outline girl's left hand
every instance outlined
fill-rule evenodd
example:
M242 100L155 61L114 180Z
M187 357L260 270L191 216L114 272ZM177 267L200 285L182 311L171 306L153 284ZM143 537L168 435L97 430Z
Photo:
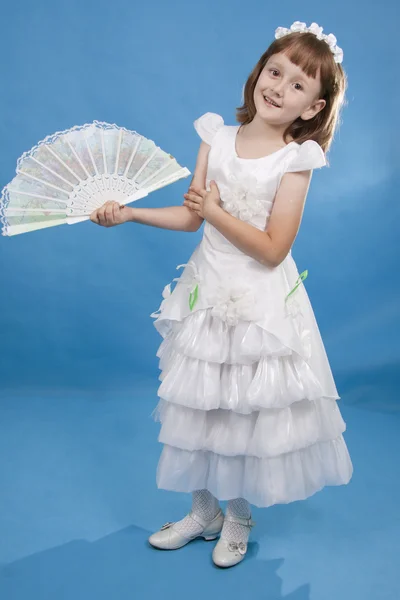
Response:
M208 220L210 217L221 204L221 200L218 186L213 179L210 183L211 190L209 192L206 190L194 185L189 188L189 192L184 195L185 200L183 204L196 212L201 218Z

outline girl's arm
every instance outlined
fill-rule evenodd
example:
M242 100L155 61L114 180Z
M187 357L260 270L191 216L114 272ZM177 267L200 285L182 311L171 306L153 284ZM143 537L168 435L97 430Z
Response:
M218 206L208 220L226 238L239 249L262 264L272 267L276 267L285 259L293 244L298 232L312 175L312 170L286 173L282 178L279 188L276 194L272 211L265 231L260 230L245 222L231 215Z
M126 206L129 211L127 220L138 223L166 229L191 232L198 230L204 221L197 213L186 206L175 206L159 208L139 208ZM191 181L190 185L194 184L205 189L206 185L206 178L208 161L209 145L202 141L197 156L194 175Z
M129 212L126 221L128 221L160 228L179 231L196 231L199 227L197 220L193 218L192 211L184 206L171 206L159 208L143 208L125 207Z

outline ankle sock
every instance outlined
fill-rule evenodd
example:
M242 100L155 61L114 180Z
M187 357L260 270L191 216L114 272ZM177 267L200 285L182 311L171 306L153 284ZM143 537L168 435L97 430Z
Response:
M197 490L192 493L192 512L206 521L211 521L217 514L220 508L218 500L207 490ZM184 519L175 523L173 528L185 537L190 537L199 535L203 531L203 527L188 514Z
M230 522L225 519L221 533L221 537L230 542L234 542L241 543L239 542L247 543L251 529L239 523ZM248 519L251 517L250 505L244 498L239 498L234 500L230 500L227 505L226 516L238 517Z

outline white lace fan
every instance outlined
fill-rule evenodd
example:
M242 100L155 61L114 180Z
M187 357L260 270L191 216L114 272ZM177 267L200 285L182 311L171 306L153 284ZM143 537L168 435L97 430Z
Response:
M0 217L3 224L2 234L10 236L62 224L72 224L89 219L90 213L110 199L126 204L147 196L151 192L190 175L190 171L178 164L175 158L158 147L155 143L136 132L116 125L95 121L91 124L79 126L48 136L29 151L24 153L17 161L16 175L10 183L3 188L0 203Z

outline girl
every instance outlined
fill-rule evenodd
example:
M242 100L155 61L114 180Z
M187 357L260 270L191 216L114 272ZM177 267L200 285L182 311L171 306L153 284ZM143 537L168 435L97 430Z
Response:
M192 509L181 521L166 524L149 538L150 545L164 549L178 549L198 536L211 541L221 535L213 551L213 563L224 568L238 563L245 557L252 522L250 504L263 507L305 499L328 485L348 484L353 468L344 438L345 424L337 406L338 394L310 301L298 272L290 251L299 229L313 169L324 167L344 100L346 77L341 65L343 54L332 34L325 36L320 26L296 22L289 29L277 28L276 39L257 62L244 87L244 104L238 109L237 118L241 126L227 126L220 115L208 112L193 123L201 139L194 177L182 207L154 209L121 207L113 201L94 212L90 218L103 227L130 221L175 230L196 231L205 220L204 234L172 292L169 284L163 290L163 300L154 323L163 340L157 353L161 371L157 415L162 424L159 439L164 445L157 471L158 488L192 493ZM228 500L225 516L218 504Z

